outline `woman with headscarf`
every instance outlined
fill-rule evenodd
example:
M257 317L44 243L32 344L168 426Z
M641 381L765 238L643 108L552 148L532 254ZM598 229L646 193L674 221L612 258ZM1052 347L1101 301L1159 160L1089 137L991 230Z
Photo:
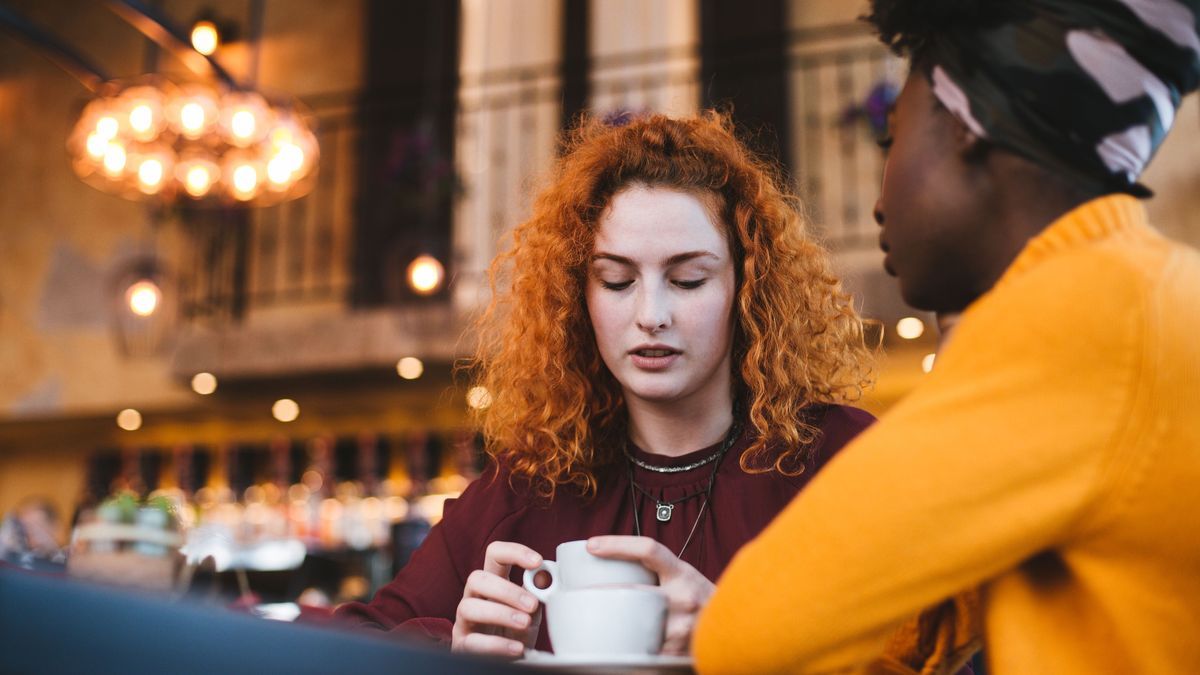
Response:
M1171 126L1181 99L1200 81L1200 3L1196 0L874 0L869 20L892 48L911 57L912 67L894 113L891 145L877 211L886 270L897 277L904 299L916 308L961 316L930 377L840 454L774 522L733 560L700 618L694 643L699 672L820 672L847 668L876 656L901 618L964 589L978 589L989 673L1192 673L1200 662L1200 416L1194 411L1200 396L1200 255L1163 237L1148 224L1138 177Z

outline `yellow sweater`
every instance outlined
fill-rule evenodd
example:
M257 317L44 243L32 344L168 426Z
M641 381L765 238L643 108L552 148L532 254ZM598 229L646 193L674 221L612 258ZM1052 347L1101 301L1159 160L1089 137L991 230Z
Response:
M1163 238L1148 225L1142 205L1126 195L1090 201L1055 222L1029 243L992 290L969 307L926 381L834 459L771 525L734 558L698 623L693 644L699 673L806 672L843 669L877 656L898 621L963 589L979 588L990 673L1200 673L1200 255Z

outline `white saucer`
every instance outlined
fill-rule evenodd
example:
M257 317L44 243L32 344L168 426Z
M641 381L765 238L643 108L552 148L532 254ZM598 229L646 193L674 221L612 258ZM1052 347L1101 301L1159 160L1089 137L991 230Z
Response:
M595 655L589 656L561 655L535 650L526 650L524 658L516 662L527 667L554 669L564 672L597 673L618 670L622 672L637 672L630 669L646 669L655 673L680 672L691 673L693 666L693 660L691 656L671 655Z

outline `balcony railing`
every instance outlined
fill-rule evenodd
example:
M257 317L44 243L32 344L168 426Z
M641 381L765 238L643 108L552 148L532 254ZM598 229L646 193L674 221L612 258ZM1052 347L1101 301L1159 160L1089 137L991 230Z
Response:
M189 322L238 322L277 310L314 307L346 312L354 279L353 254L358 135L353 93L323 96L309 101L317 118L321 155L319 180L309 196L274 207L244 211L193 211L183 218L191 244L189 257L180 264L183 314ZM901 79L900 63L861 28L839 27L793 34L789 43L788 74L792 142L786 158L815 228L830 247L841 253L875 249L876 228L870 217L882 169L882 155L862 123L846 123L847 112L861 105L876 84ZM561 121L559 64L551 64L493 71L467 77L460 82L456 132L455 165L464 189L453 212L453 259L446 262L451 276L453 305L461 311L474 307L483 299L482 278L505 233L527 215L538 181L555 156ZM591 74L592 108L597 112L659 110L681 115L695 110L700 93L698 47L682 47L602 57L593 61Z
M357 131L351 107L340 97L324 97L314 111L321 154L319 173L313 191L299 199L266 208L246 209L219 208L185 210L181 220L190 244L186 258L179 263L181 307L185 321L219 323L243 320L253 313L277 307L314 306L343 306L352 286L353 196Z

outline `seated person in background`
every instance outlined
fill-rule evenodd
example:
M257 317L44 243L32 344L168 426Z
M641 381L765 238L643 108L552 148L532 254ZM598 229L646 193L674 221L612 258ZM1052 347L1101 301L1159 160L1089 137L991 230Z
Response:
M964 588L980 590L988 673L1194 673L1200 662L1200 415L1195 411L1200 376L1200 255L1161 236L1148 222L1137 178L1170 127L1182 96L1200 83L1200 0L874 0L870 18L887 44L911 56L912 66L894 113L891 145L877 209L886 264L909 305L943 314L962 312L929 377L825 467L778 519L734 558L701 616L693 644L699 672L822 672L852 667L877 655L892 626L919 608Z
M48 499L41 497L26 497L0 523L0 560L23 566L34 566L34 561L51 562L59 564L65 562L65 554L58 540L58 532L61 526L58 511Z
M671 603L665 653L687 651L695 612L734 553L780 511L834 453L872 421L870 414L848 406L869 381L870 354L864 346L861 322L831 271L826 253L806 236L803 221L773 168L754 156L733 136L730 119L713 112L693 119L642 116L620 126L592 120L577 130L528 220L515 229L512 248L492 264L492 301L481 322L476 367L493 401L480 415L492 464L446 511L407 566L367 604L344 604L337 613L350 621L427 636L461 650L514 658L528 647L549 648L536 599L519 585L522 570L536 568L561 542L610 534L590 542L597 555L637 559L657 573Z

